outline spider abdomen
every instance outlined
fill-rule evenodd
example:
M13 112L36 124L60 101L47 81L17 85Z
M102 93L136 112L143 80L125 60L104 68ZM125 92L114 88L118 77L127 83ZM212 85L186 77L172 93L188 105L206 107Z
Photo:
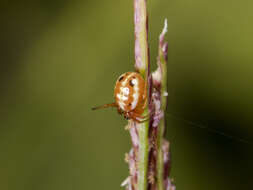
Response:
M145 82L141 75L139 73L133 72L128 72L123 74L118 78L118 79L116 83L114 91L114 95L116 103L121 110L125 112L128 112L136 109L142 105L144 100Z

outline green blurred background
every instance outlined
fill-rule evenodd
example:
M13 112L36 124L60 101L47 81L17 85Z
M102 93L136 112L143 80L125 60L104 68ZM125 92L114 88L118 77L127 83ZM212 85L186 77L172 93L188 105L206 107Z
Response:
M128 176L128 168L124 161L124 153L130 151L130 135L123 129L127 122L112 109L91 111L91 107L112 101L115 80L122 73L133 70L134 56L133 11L133 1L117 0L98 1L62 0L7 1L3 0L0 5L0 22L1 26L0 39L0 179L0 190L70 190L91 189L95 190L108 189L112 190L121 189L120 184ZM148 4L149 9L150 39L152 68L155 68L157 50L158 36L163 26L164 18L168 18L169 63L168 68L169 79L168 84L169 91L167 120L168 126L166 135L171 142L172 162L172 174L178 190L197 190L252 189L253 151L253 102L253 84L253 39L252 10L253 2L249 0L236 1L232 0L150 0ZM200 129L196 124L206 125L208 129Z

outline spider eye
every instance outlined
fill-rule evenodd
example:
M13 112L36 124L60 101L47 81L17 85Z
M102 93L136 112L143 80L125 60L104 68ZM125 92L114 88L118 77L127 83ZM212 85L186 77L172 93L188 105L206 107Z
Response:
M134 84L132 81L132 80L129 81L130 86L132 86L133 88Z
M124 76L121 76L118 81L121 82L119 81L123 80Z

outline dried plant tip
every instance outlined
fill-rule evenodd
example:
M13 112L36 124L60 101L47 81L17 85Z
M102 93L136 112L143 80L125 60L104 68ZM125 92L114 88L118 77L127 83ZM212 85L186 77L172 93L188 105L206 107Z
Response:
M124 159L126 163L129 163L129 158L130 160L129 155L128 153L125 153L125 158Z
M165 19L164 26L163 30L159 37L159 47L157 61L157 66L158 66L156 71L152 73L152 75L154 86L159 87L160 87L161 83L166 81L162 81L164 80L167 79L167 74L166 76L167 70L166 64L167 60L167 56L168 44L169 43L165 42L164 43L165 35L167 32L167 19Z
M128 185L130 181L130 177L128 177L121 183L121 187Z
M162 32L159 37L159 41L162 42L164 41L165 34L166 34L168 30L167 17L164 22L164 27L162 31Z

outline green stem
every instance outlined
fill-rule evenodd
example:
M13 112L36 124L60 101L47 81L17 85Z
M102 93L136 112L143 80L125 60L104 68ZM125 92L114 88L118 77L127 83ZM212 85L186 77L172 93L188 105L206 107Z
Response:
M160 90L161 110L164 114L166 113L167 101L167 43L164 43L164 36L167 30L167 21L166 19L164 29L160 37L159 49L158 58L158 67L160 67L161 75L161 88ZM163 150L162 148L163 144L164 132L166 123L164 115L160 121L158 128L157 150L158 151L157 158L157 174L158 190L163 190L165 189L164 184L164 169Z
M138 172L139 170L138 179L138 190L146 190L147 188L147 176L148 158L148 128L149 126L147 121L146 123L138 124L139 142L139 146L138 165Z
M140 72L148 85L149 67L149 59L148 36L148 30L147 26L148 22L147 17L147 11L146 0L134 0L134 11L135 17L134 15L135 29L135 66L136 70ZM147 190L147 182L148 160L148 142L149 120L145 122L137 124L137 126L139 137L139 151L137 159L138 159L138 183L137 181L138 190ZM147 104L143 115L148 115L148 106Z

